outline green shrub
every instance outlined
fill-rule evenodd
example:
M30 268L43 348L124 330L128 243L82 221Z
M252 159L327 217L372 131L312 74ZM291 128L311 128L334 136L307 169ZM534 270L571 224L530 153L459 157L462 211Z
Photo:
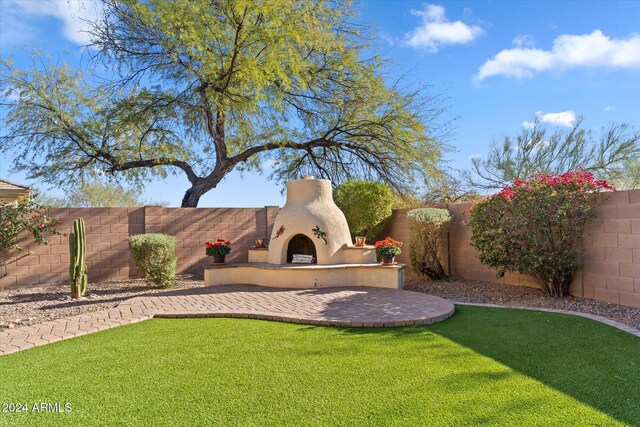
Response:
M538 173L529 181L515 181L511 186L505 186L501 192L473 206L470 210L471 243L479 250L481 262L497 270L500 277L508 270L533 276L547 295L555 297L567 295L575 272L582 266L582 252L577 249L586 223L593 218L592 203L596 193L613 188L603 180L596 180L591 173L579 170L560 175Z
M383 229L387 220L391 215L392 206L395 199L390 187L386 184L380 182L364 181L348 181L337 187L334 193L335 201L337 205L344 213L348 223L352 237L359 236L366 236L369 241L373 241Z
M451 217L447 209L429 208L420 208L412 210L407 213L407 218L409 227L410 241L410 258L412 266L415 272L421 275L434 279L443 279L447 276L441 263L438 256L439 247L451 221Z
M177 260L175 251L176 245L176 237L158 233L150 233L131 236L128 240L130 249L135 262L138 269L144 272L146 276L146 281L151 284L162 287L172 287L175 283L176 266Z

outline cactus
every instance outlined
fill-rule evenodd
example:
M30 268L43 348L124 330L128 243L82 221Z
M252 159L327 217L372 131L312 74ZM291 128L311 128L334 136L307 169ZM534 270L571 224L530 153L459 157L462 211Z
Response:
M72 298L77 299L81 297L86 292L87 286L87 268L85 262L85 226L83 218L79 218L74 221L73 226L73 232L69 235L70 257L70 264L69 273L71 281L71 294Z

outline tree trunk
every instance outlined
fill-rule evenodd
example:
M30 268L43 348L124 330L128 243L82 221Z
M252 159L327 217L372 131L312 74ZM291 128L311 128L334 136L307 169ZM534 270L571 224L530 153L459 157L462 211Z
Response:
M204 193L198 190L195 185L186 191L184 196L182 200L181 207L197 207L199 202L200 198Z
M203 178L198 178L192 181L192 186L186 191L181 203L181 207L197 207L201 196L203 195L212 189L216 188L217 184L233 169L234 164L229 163L222 167L218 167L209 175Z
M555 298L563 297L569 295L570 291L570 287L575 273L573 270L569 270L562 273L549 274L541 273L540 272L532 274L535 279L536 279L547 296Z

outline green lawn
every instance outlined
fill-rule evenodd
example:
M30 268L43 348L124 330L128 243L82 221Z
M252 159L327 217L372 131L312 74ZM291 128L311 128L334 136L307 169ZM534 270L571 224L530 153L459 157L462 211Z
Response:
M462 425L467 424L536 425L640 425L640 339L602 324L572 316L526 311L458 306L456 315L447 321L429 326L382 329L315 327L254 320L226 319L156 319L30 350L0 358L0 402L26 403L30 408L34 402L72 403L71 413L0 413L0 424L5 425L239 425Z

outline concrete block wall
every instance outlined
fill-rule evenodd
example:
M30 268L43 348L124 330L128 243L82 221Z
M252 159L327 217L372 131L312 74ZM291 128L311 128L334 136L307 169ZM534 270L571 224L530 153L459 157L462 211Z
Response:
M279 207L269 206L258 208L168 208L148 206L133 208L71 208L55 209L50 213L64 222L60 229L68 234L75 218L84 217L87 227L87 263L91 282L141 277L130 256L127 239L130 235L153 232L162 232L177 236L178 272L200 272L209 261L204 254L204 242L218 238L230 239L233 243L233 251L227 259L231 262L247 262L247 250L255 239L270 236ZM602 198L600 206L596 208L597 218L588 225L582 242L585 253L585 267L577 275L572 285L572 294L631 306L640 307L640 190L616 192ZM68 279L69 248L67 240L61 236L51 238L53 245L41 246L30 244L26 235L21 244L29 251L11 253L7 267L8 275L0 279L0 288L37 285L47 283L66 283ZM447 239L441 249L443 264L450 273L468 278L512 285L537 287L535 281L527 275L509 274L497 279L495 271L479 263L477 251L470 244L470 231L463 225L461 212L470 206L466 204L441 205L449 209L454 219ZM397 261L409 264L409 233L406 218L407 209L395 210L382 237L390 236L405 243L402 254L397 257Z
M589 298L640 308L640 190L631 190L601 195L598 201L599 205L595 210L596 218L587 225L581 242L584 252L584 267L576 276L571 286L572 294ZM473 279L509 285L539 287L534 279L526 275L507 273L503 278L497 278L494 270L480 263L477 250L470 244L471 232L463 223L462 211L469 208L471 204L450 204L439 207L447 207L453 216L448 238L441 249L443 265L449 264L449 270L451 274ZM406 243L403 252L397 259L401 262L409 263L408 247L409 235L406 219L406 209L394 210L384 234Z
M204 266L212 261L204 254L204 245L206 241L213 241L219 237L232 241L232 252L227 257L227 262L248 262L248 248L253 245L255 239L268 237L267 230L273 227L273 220L269 223L269 212L280 208L269 207L257 208L179 208L145 207L145 233L163 233L176 236L177 240L178 273L201 273Z
M630 190L617 192L601 199L601 204L594 210L598 218L590 223L583 237L583 245L585 252L585 263L582 276L574 281L573 286L576 290L581 286L585 296L590 298L637 307L640 307L640 190ZM579 278L582 283L576 283Z
M249 248L256 238L269 237L279 207L271 206L260 208L168 208L149 206L133 208L68 208L52 209L51 215L62 220L64 224L58 227L63 233L69 233L73 220L80 217L84 218L86 225L87 253L86 258L90 282L96 282L141 277L130 255L127 240L129 236L144 233L159 232L177 236L176 250L178 261L177 269L179 273L191 272L202 273L202 266L210 262L204 251L205 241L223 238L232 240L232 252L227 259L231 262L246 262ZM52 236L50 245L34 245L26 234L19 243L27 250L9 254L6 277L0 278L0 289L52 283L68 283L69 255L68 240L62 236Z
M86 259L90 281L99 281L134 277L138 274L129 258L127 236L144 232L144 208L58 208L51 211L51 215L63 221L63 224L57 228L64 233L70 233L74 219L82 217L85 221L87 250ZM69 255L68 240L62 236L54 236L50 238L51 245L34 245L30 236L24 235L20 241L20 245L27 250L11 252L7 266L8 275L0 279L0 288L23 286L30 286L46 283L59 283L68 281Z

